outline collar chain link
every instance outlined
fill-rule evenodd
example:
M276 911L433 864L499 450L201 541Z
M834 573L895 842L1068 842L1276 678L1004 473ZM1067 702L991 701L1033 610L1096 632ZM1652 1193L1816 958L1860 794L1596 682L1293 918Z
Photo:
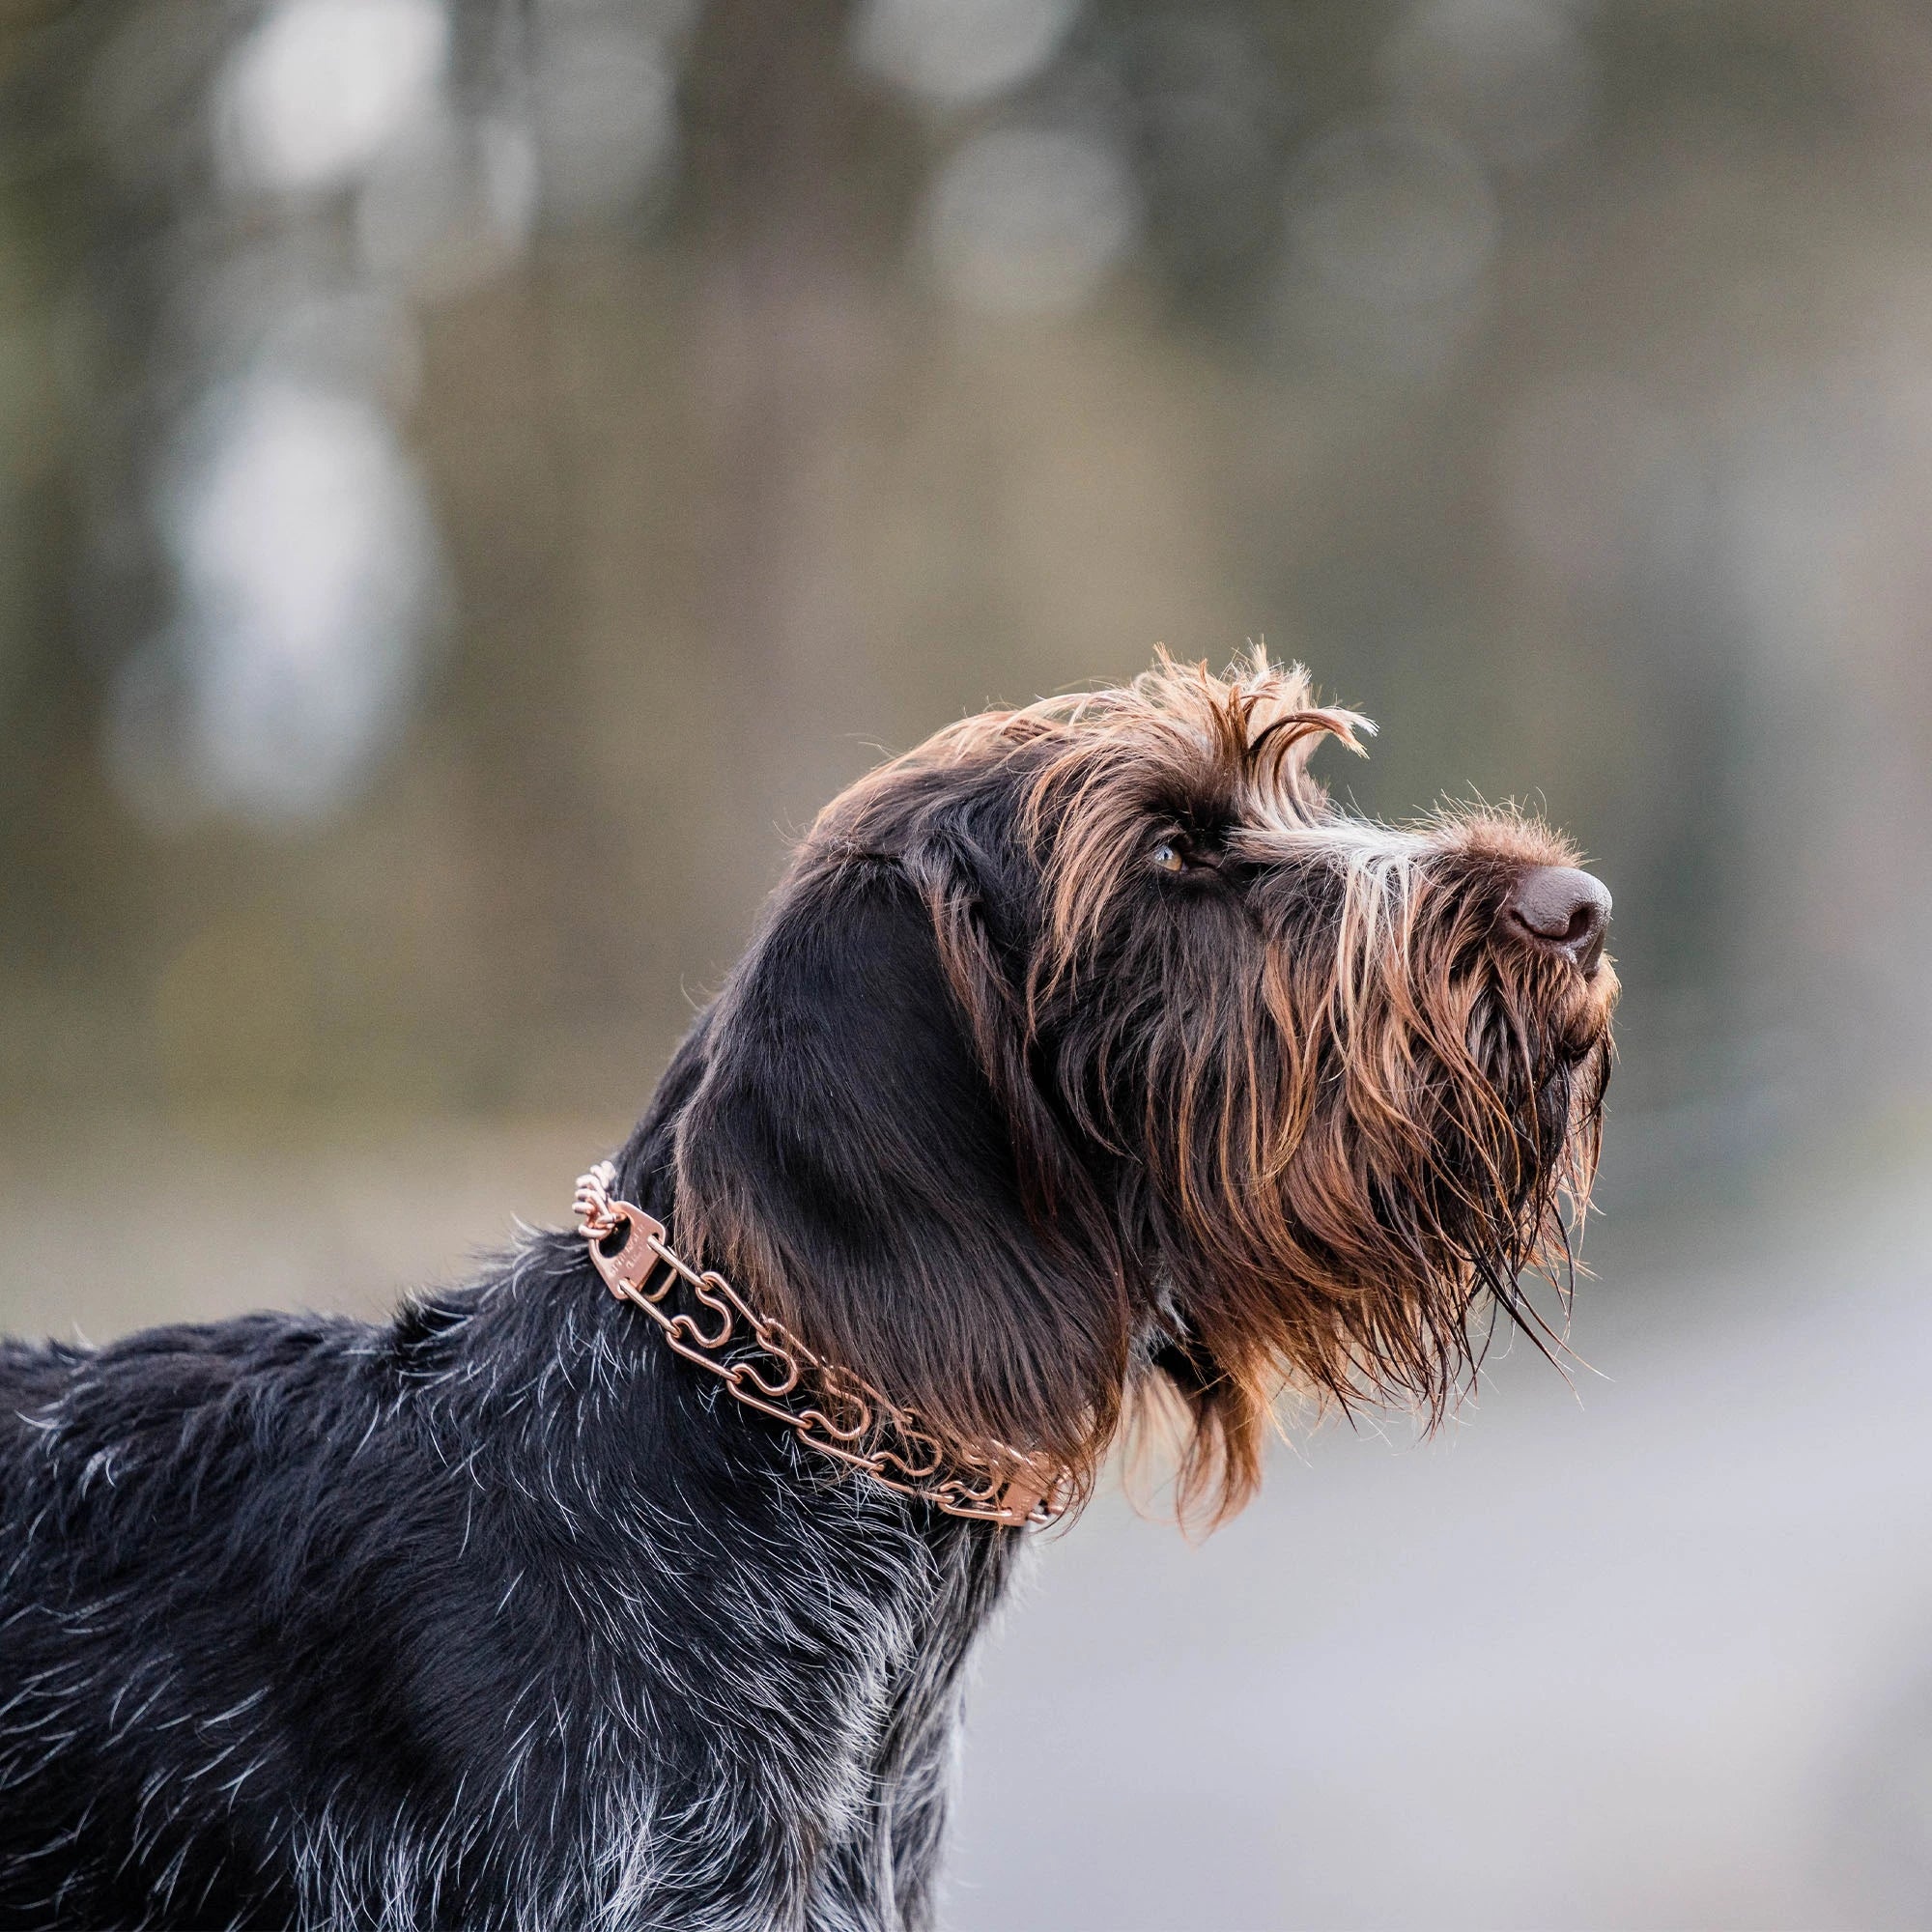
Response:
M759 1316L720 1273L694 1269L667 1244L665 1226L634 1204L614 1198L615 1167L607 1160L578 1179L574 1206L591 1261L612 1294L649 1315L673 1351L721 1378L736 1400L791 1429L810 1446L902 1494L923 1499L949 1515L1013 1527L1047 1524L1064 1513L1070 1495L1065 1475L993 1438L971 1446L942 1443L909 1411L850 1372L822 1359L778 1320ZM672 1287L681 1282L705 1316L666 1309ZM795 1395L804 1407L781 1406Z

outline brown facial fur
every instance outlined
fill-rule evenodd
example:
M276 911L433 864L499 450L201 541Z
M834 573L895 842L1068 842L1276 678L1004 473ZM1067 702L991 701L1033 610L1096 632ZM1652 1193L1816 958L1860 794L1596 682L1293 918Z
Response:
M1181 1504L1218 1519L1253 1492L1273 1403L1287 1386L1340 1405L1396 1396L1439 1417L1481 1355L1488 1305L1545 1334L1518 1281L1529 1269L1563 1285L1595 1163L1617 980L1606 962L1588 978L1504 923L1503 901L1527 867L1576 863L1564 840L1517 812L1457 810L1395 831L1340 815L1307 767L1326 736L1356 750L1366 720L1315 705L1305 675L1256 656L1220 676L1163 661L1130 686L969 719L862 780L821 813L718 1012L719 1025L761 1039L760 1061L720 1051L698 1086L678 1136L679 1217L690 1237L826 1350L961 1441L993 1436L1073 1469L1084 1485L1124 1422L1165 1413L1181 1420ZM920 970L936 979L926 1014L916 992Z

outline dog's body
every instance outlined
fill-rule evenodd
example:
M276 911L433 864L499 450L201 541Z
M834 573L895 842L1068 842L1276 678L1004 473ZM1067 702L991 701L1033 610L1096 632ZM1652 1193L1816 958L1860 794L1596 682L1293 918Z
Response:
M486 1286L412 1305L387 1327L273 1316L144 1333L98 1352L16 1350L0 1357L0 1480L16 1547L0 1588L0 1924L509 1928L894 1926L928 1918L962 1660L1020 1548L1020 1538L921 1508L873 1484L834 1479L809 1449L742 1416L605 1293L577 1239L545 1237ZM640 1172L663 1147L675 1069L639 1145ZM668 1187L636 1189L668 1221Z
M0 1924L890 1928L929 1923L964 1661L1027 1540L850 1474L695 1370L602 1286L582 1238L540 1236L483 1286L412 1303L386 1327L273 1316L142 1334L100 1350L16 1347L0 1353ZM1332 817L1301 769L1315 736L1354 721L1309 709L1300 680L1257 665L1232 685L1168 669L1121 694L971 722L854 788L815 827L745 962L686 1040L618 1164L617 1188L822 1351L915 1408L946 1442L1019 1444L1080 1494L1130 1409L1162 1392L1189 1428L1182 1487L1232 1507L1252 1484L1266 1404L1285 1377L1345 1400L1390 1385L1438 1404L1461 1370L1483 1292L1516 1311L1515 1274L1553 1238L1556 1188L1586 1179L1614 991L1596 921L1546 904L1568 854L1513 819L1383 835Z

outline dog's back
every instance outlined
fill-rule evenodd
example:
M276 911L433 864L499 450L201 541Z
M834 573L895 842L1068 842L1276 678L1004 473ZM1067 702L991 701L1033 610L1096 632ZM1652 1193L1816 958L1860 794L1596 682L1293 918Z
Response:
M391 1442L356 1465L384 1411L377 1330L266 1314L215 1325L156 1329L98 1350L6 1345L0 1363L0 1922L45 1923L53 1910L86 1923L146 1922L160 1900L203 1922L288 1922L296 1914L286 1876L295 1786L327 1786L326 1765L289 1762L287 1713L269 1707L291 1687L274 1655L327 1642L331 1664L302 1688L306 1740L365 1735L370 1689L409 1629L407 1602L379 1602L381 1572L409 1535L410 1509Z
M489 1406L435 1400L445 1370L526 1390L530 1378L502 1321L476 1322L487 1290L411 1304L385 1325L270 1314L142 1332L100 1350L6 1345L0 1371L0 1926L498 1923L509 1865L541 1867L545 1844L570 1835L553 1804L547 1833L492 1816L492 1802L563 1784L561 1727L529 1725L526 1704L553 1697L529 1661L549 1657L568 1676L577 1662L541 1588L541 1554L519 1539L503 1486L477 1472ZM488 1329L466 1363L464 1330Z
M383 1326L272 1315L141 1333L99 1350L0 1344L0 1927L343 1924L394 1927L698 1923L742 1927L902 1923L930 1880L958 1664L1004 1548L951 1533L934 1546L889 1493L800 1483L791 1445L702 1417L696 1390L627 1326L570 1243L568 1269L539 1241L488 1286L412 1304Z

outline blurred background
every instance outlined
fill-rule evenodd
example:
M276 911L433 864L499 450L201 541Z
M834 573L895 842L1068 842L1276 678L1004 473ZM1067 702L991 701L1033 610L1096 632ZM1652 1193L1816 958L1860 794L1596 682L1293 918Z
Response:
M1372 764L1329 771L1362 809L1395 817L1446 796L1523 799L1573 831L1615 892L1624 1044L1568 1382L1520 1348L1444 1439L1332 1431L1281 1452L1264 1500L1199 1549L1111 1497L1059 1542L982 1662L948 1919L960 1932L1423 1925L1814 1926L1932 1923L1932 1468L1923 1436L1932 1148L1932 14L1870 0L0 0L0 1324L89 1336L270 1300L372 1311L567 1207L572 1176L627 1129L689 1015L727 969L793 836L838 784L961 713L1262 639L1383 726Z

